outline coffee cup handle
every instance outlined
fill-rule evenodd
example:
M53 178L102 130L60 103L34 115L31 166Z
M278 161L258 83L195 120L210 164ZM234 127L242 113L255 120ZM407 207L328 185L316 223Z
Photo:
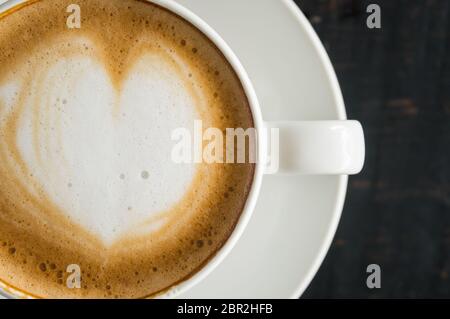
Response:
M363 167L365 155L365 146L363 130L361 125L358 121L350 120L333 121L287 121L265 122L265 152L267 160L265 170L265 174L291 174L314 175L349 175L359 173Z

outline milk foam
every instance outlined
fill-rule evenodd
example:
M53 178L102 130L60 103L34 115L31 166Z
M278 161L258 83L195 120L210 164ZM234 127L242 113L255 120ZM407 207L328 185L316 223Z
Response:
M61 59L49 67L46 62L33 76L30 94L25 99L18 132L18 148L31 174L47 194L71 219L99 237L108 245L128 232L148 232L157 230L164 225L165 213L181 199L192 182L195 172L195 165L172 163L170 156L172 147L171 132L178 127L192 127L194 119L199 116L195 109L195 99L178 71L158 54L149 52L142 56L129 71L119 92L114 88L109 75L99 60L83 55ZM9 98L6 108L13 112L14 101L10 99L21 87L20 83L6 83L0 91L1 95ZM96 54L97 48L88 38L73 39L74 45L85 45ZM17 70L12 78L27 71ZM35 56L45 57L43 52Z

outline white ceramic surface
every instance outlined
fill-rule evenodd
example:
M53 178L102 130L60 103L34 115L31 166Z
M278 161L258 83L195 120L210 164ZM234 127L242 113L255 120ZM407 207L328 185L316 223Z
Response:
M215 271L199 284L179 298L294 298L299 296L310 282L327 252L339 220L345 195L347 177L266 176L264 180L261 195L252 219L243 236L231 253ZM291 0L177 0L212 26L225 40L238 56L249 74L258 95L265 120L322 120L345 119L345 109L335 76L325 52L309 24Z
M241 239L224 261L208 277L180 298L297 298L303 293L317 271L327 252L338 224L344 201L347 184L347 176L266 176L263 181L261 193L253 216ZM246 69L256 90L265 120L346 120L345 108L338 83L330 62L320 42L309 23L294 3L290 0L177 0L197 14L218 32L234 51Z
M275 171L272 167L278 167L277 174L290 175L323 175L358 174L362 169L365 157L365 147L363 130L361 125L358 121L352 120L331 120L327 121L272 121L266 122L266 127L277 130L278 140L280 142L275 144L273 153L280 155L275 157L275 163L269 166L268 173ZM269 162L273 161L270 155L273 152L268 152L270 161Z

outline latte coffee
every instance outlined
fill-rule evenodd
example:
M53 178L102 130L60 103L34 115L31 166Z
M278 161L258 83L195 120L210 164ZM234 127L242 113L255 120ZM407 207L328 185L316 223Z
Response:
M0 14L0 284L33 297L52 298L125 298L152 297L189 278L202 268L226 242L240 217L253 180L255 164L178 164L170 160L174 142L170 135L178 127L192 128L194 121L201 120L204 128L250 128L254 126L248 100L238 77L219 49L200 31L184 19L157 5L137 0L33 0ZM78 283L70 278L78 268L81 275ZM72 15L77 13L79 7L79 25Z

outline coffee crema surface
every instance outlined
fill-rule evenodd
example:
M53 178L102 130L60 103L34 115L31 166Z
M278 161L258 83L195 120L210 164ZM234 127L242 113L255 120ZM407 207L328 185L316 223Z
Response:
M203 127L232 128L253 128L253 119L243 87L229 63L213 43L189 22L157 5L138 0L76 0L81 12L81 28L68 29L66 22L71 13L65 10L75 1L44 0L27 2L0 15L0 283L33 297L54 298L133 298L154 296L187 279L203 267L224 244L234 229L245 204L254 175L254 164L176 164L171 161L171 132L178 127L192 128L195 120L203 120ZM78 265L81 270L81 288L68 288L67 281L72 273L67 271L68 265Z

